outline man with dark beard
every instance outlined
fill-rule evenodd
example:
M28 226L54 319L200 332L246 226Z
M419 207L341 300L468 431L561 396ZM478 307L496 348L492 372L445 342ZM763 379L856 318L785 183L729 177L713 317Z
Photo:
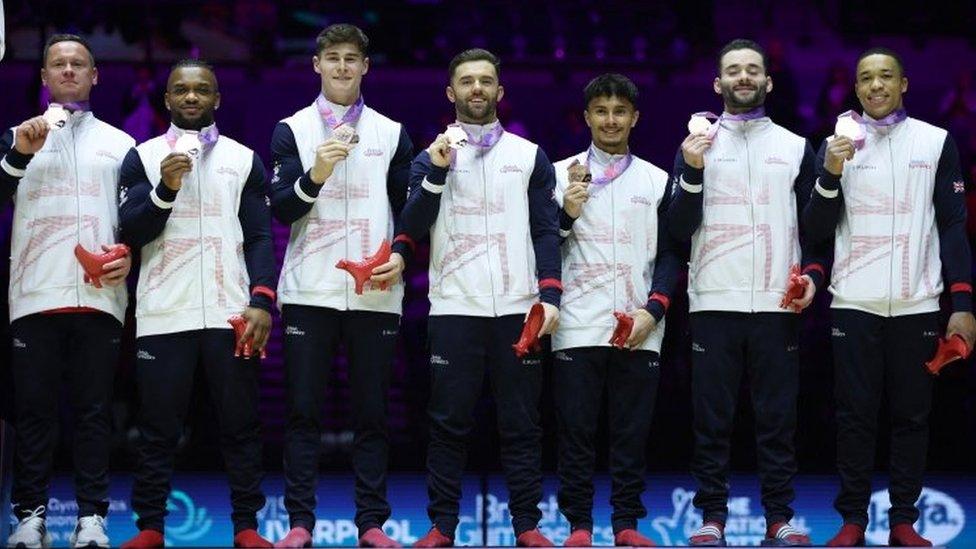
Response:
M543 376L540 353L536 351L517 357L512 348L522 330L527 311L540 301L545 316L535 337L551 333L556 326L561 293L558 212L553 196L555 178L552 166L539 146L503 130L496 114L496 105L505 92L499 81L498 57L487 51L473 48L458 55L450 62L447 98L454 104L458 121L415 158L411 170L411 192L403 214L404 231L415 241L431 233L429 346L432 384L429 411L431 429L427 460L430 530L414 547L444 547L453 545L458 521L461 480L466 459L466 438L474 425L473 410L481 392L486 369L497 408L502 462L510 494L509 507L518 546L552 546L551 542L537 529L542 494L540 413L538 408Z
M773 84L766 72L766 55L758 43L737 39L721 49L714 91L723 97L725 111L711 127L698 126L683 142L675 161L674 183L678 186L667 220L675 238L691 241L689 295L693 369L692 388L695 446L691 470L699 485L693 504L703 512L704 525L689 538L690 545L723 546L729 491L727 479L732 425L742 375L748 375L756 421L758 467L767 527L765 545L809 545L810 538L791 526L793 493L792 480L796 470L794 447L799 370L798 353L799 311L809 305L823 276L823 268L802 252L797 232L798 218L814 184L814 153L806 140L773 123L764 113L763 102ZM783 299L791 279L807 286L800 296Z
M169 76L165 100L172 117L169 131L132 149L123 162L120 185L120 212L123 240L133 248L141 248L141 265L136 298L137 384L140 395L138 461L134 476L132 506L140 533L121 547L131 549L164 546L164 520L176 445L182 431L198 362L202 363L212 395L230 489L235 547L272 547L256 532L256 514L266 503L260 488L262 476L262 445L258 412L258 359L270 332L275 269L271 237L270 213L265 194L266 174L260 158L251 150L218 132L213 116L221 101L213 68L199 59L177 62ZM239 314L248 326L239 340L227 319Z

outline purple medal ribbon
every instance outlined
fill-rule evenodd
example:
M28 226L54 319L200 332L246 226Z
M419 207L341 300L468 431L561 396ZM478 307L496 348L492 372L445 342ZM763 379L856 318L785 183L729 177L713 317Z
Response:
M904 108L900 108L877 120L871 118L850 110L838 116L839 118L848 116L857 122L863 125L868 125L874 127L889 127L904 121L907 117L907 112Z
M465 132L466 138L466 144L470 144L483 149L485 153L494 146L500 139L504 133L504 129L500 123L496 123L492 128L488 130L479 138L475 137L468 129L464 123L456 122L448 126L449 128L453 126L459 127ZM456 159L455 151L452 151L451 158L451 166L454 166Z
M907 118L907 113L905 109L901 108L894 111L881 119L877 120L864 116L852 110L849 110L837 116L838 123L835 126L835 133L837 133L845 119L849 119L859 126L859 130L856 136L847 136L852 138L855 148L859 150L864 146L867 134L867 127L884 128L893 126L903 121ZM850 133L851 129L848 127L845 133Z
M746 121L753 120L765 117L766 115L763 105L745 112L736 114L724 112L719 116L709 111L696 112L691 116L696 117L701 117L715 121L708 133L707 137L711 139L715 136L722 121L728 120L731 121Z
M70 102L62 103L51 102L49 106L59 105L66 110L72 113L80 111L82 112L86 112L91 110L90 103L87 99L83 101Z
M485 149L489 149L495 145L500 139L504 132L502 125L498 123L482 135L481 138L475 138L463 123L459 125L464 129L467 136L467 142L474 145Z
M620 175L625 172L632 162L633 158L631 153L629 152L616 162L611 162L604 170L603 174L599 177L595 177L591 180L590 184L601 188L610 183ZM593 159L593 152L592 145L587 154L587 167L589 167Z
M763 105L756 108L742 113L734 114L725 112L721 115L720 120L745 121L753 120L765 117L766 115Z
M347 124L351 126L355 126L362 113L364 106L364 100L361 94L354 104L350 106L341 119L337 120L333 111L329 106L325 97L320 94L316 99L315 103L320 114L327 127L331 130L343 124Z
M219 133L216 124L211 124L198 132L198 137L204 149L209 150L217 141L219 137ZM166 133L165 138L171 150L175 147L176 142L185 131L178 128L171 124Z

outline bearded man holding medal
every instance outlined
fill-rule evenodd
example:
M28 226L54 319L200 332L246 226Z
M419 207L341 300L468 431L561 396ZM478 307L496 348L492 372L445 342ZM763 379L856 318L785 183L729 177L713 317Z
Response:
M69 541L72 546L109 546L104 520L108 510L111 395L127 301L125 279L132 263L125 247L117 244L118 212L115 200L123 157L135 143L129 135L97 119L89 107L90 91L99 82L94 57L86 40L77 35L61 34L50 37L44 49L41 77L53 100L44 116L32 117L0 136L0 205L13 197L15 210L12 232L9 297L12 342L11 363L16 415L16 446L11 500L17 525L7 542L9 546L41 547L51 545L45 521L53 457L57 444L60 379L66 374L74 417L73 457L78 517L77 526ZM103 265L100 274L89 277L76 258L78 250L117 256Z
M554 169L539 146L504 130L497 116L497 103L505 94L499 80L499 58L484 49L471 49L456 55L449 64L447 94L458 119L414 159L411 169L411 193L403 214L404 230L415 240L430 233L431 247L429 298L431 302L428 336L431 375L430 436L427 459L430 530L414 547L444 547L453 545L458 521L461 481L466 459L466 438L474 426L473 409L481 394L486 370L497 409L502 462L510 495L509 508L518 546L548 546L552 543L536 528L542 514L537 506L542 498L540 400L543 376L538 337L552 333L557 323L561 288L557 205L552 198L555 185ZM527 349L512 349L519 339L533 342ZM529 333L520 338L524 321Z
M858 57L854 87L864 112L840 114L834 134L819 150L817 185L802 219L807 233L833 246L835 255L830 282L833 344L837 407L837 466L842 486L834 504L844 524L828 546L863 545L867 523L881 395L887 395L891 422L889 542L892 546L931 546L913 529L920 512L914 505L921 492L926 459L933 380L924 365L944 343L940 343L939 297L948 288L952 312L945 331L946 340L959 339L968 354L976 339L976 324L972 312L971 254L965 231L966 217L965 190L957 146L947 131L907 115L902 99L909 85L900 56L890 49L879 47L866 50Z
M304 547L311 542L315 526L316 488L320 450L321 411L327 382L340 342L348 358L353 431L352 463L355 475L355 505L360 547L399 547L382 529L392 510L385 494L388 462L387 395L395 353L404 289L401 274L414 248L413 240L401 234L398 221L407 196L412 144L403 126L365 105L360 85L369 68L368 38L357 26L339 23L325 28L317 38L312 67L320 77L321 91L313 103L277 124L272 139L273 171L271 198L273 216L292 227L278 286L284 324L287 414L284 457L285 503L292 528L277 547ZM362 286L337 266L349 262L366 269Z
M742 375L748 375L755 417L758 469L767 528L764 545L809 545L809 537L791 526L794 477L796 470L794 441L797 415L799 312L810 304L825 272L808 245L801 247L798 218L814 184L814 153L807 141L766 118L762 103L773 88L764 51L756 42L740 39L731 42L720 51L713 90L723 98L724 112L719 118L709 113L693 114L688 135L676 157L674 175L677 190L669 211L668 224L676 238L692 241L689 268L689 296L692 345L692 389L695 447L691 468L699 486L693 503L703 514L703 526L688 539L695 546L725 546L724 526L728 515L730 439Z
M219 132L213 116L220 103L218 83L211 65L195 58L176 63L169 76L164 98L172 120L167 132L132 149L123 162L120 185L120 213L123 241L142 252L136 300L136 379L140 402L137 424L140 433L131 502L140 532L121 547L131 549L163 546L165 518L176 449L184 425L198 362L203 366L214 405L230 490L235 547L272 547L257 532L256 514L266 503L259 484L263 478L258 385L260 358L270 331L275 292L271 289L275 274L270 215L266 199L266 171L256 153ZM231 326L232 319L247 326L240 334Z

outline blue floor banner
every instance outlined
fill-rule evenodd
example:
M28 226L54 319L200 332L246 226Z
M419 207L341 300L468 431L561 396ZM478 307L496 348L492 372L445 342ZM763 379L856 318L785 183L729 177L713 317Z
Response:
M0 418L0 517L6 517L10 512L10 496L12 473L13 451L13 428L9 423ZM0 542L5 542L9 533L9 526L8 522L4 520L0 520Z
M173 547L230 546L233 538L226 481L220 474L181 474L174 477L172 493L167 504L166 543ZM928 477L918 504L921 514L915 527L936 545L976 547L976 527L966 524L966 510L976 510L976 479L966 476L932 476ZM691 532L701 524L701 516L693 506L694 484L690 477L681 475L651 475L644 498L649 515L640 521L639 529L661 545L684 545ZM467 476L464 481L460 521L456 535L456 544L470 546L510 546L515 544L503 477L489 476L484 498L480 476ZM353 481L350 476L322 476L318 488L317 523L312 533L314 546L355 546L358 536L354 522ZM837 488L836 478L828 476L800 476L795 481L796 493L794 527L809 534L818 545L824 543L841 524L831 504ZM431 525L425 510L427 499L423 475L392 475L387 484L394 515L383 527L387 534L406 546L424 535ZM730 545L755 546L763 539L766 527L755 477L733 476L726 535ZM69 477L56 477L47 509L49 527L55 546L65 546L75 523L77 510ZM131 478L116 475L112 483L107 532L115 545L135 534L134 516L129 504ZM269 475L264 484L268 502L258 515L260 534L277 541L290 529L283 499L283 479L278 475ZM554 477L545 479L540 530L559 545L569 533L569 525L559 511ZM870 525L866 534L868 544L887 545L887 510L890 506L883 476L876 479L869 509ZM594 544L612 545L608 477L597 478L594 505Z

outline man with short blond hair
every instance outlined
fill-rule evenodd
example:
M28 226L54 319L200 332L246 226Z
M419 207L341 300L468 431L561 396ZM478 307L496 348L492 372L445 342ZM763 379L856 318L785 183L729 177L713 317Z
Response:
M109 546L104 520L108 510L111 393L128 297L125 282L131 263L129 255L106 264L101 278L89 284L73 250L78 245L96 254L115 248L119 224L115 200L122 160L134 143L132 137L94 117L89 102L91 89L99 82L94 57L86 40L75 34L52 35L45 46L41 79L53 98L46 117L33 117L4 133L0 140L0 205L12 197L15 205L9 295L12 344L11 365L17 419L12 501L18 524L8 540L9 547L47 547L50 543L45 521L53 457L57 445L59 386L63 375L68 379L75 423L73 457L79 522L69 541L72 546Z

